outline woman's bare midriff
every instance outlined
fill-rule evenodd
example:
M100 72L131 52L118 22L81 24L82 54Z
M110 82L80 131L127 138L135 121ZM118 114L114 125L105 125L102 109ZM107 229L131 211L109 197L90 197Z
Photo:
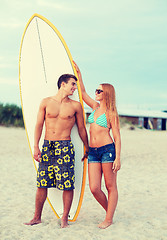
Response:
M113 140L111 136L110 135L110 129L106 128L100 126L95 123L92 123L90 126L90 139L89 146L92 147L98 147L105 146L105 145L113 143Z

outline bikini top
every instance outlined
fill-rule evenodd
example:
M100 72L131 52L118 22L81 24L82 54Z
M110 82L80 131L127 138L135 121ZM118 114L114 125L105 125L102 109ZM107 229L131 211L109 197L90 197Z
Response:
M88 119L88 123L94 123L94 122L100 126L107 128L108 128L106 114L104 113L97 118L95 122L94 119L94 114L97 109L96 109L89 115Z

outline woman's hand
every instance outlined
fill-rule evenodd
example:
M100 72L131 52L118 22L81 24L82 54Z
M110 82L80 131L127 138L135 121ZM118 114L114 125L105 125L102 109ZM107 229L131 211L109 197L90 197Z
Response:
M73 59L74 66L78 74L80 74L80 70L78 66Z
M116 173L119 169L120 171L121 165L120 159L115 159L115 161L113 163L113 168L112 166L113 172L114 173Z

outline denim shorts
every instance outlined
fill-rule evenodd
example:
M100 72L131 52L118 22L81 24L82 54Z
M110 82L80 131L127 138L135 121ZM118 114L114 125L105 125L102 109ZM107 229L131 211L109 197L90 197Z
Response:
M109 163L114 162L116 156L115 147L115 143L113 142L112 144L108 144L104 146L96 148L89 147L88 162L89 163Z

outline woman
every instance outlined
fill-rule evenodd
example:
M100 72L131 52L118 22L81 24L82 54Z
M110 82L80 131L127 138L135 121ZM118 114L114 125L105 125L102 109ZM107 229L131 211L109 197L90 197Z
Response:
M120 160L121 142L119 126L119 120L116 108L115 101L115 91L113 86L109 84L100 84L98 88L95 92L96 96L95 101L86 93L84 85L82 79L81 73L76 63L74 62L79 79L82 93L83 101L94 110L90 115L88 121L90 124L90 138L88 160L88 167L89 183L90 189L95 199L99 202L106 212L105 220L97 226L100 228L106 228L113 223L113 217L117 204L118 198L117 183L116 185L117 172L121 166ZM105 184L108 193L108 198L101 189L102 172L104 176ZM113 139L110 135L110 129L112 129Z

